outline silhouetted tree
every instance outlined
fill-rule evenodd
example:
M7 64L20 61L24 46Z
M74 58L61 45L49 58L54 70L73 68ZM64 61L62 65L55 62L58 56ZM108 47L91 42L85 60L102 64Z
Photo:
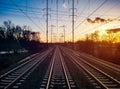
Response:
M23 27L22 27L18 25L15 26L9 19L8 21L4 21L3 24L5 24L1 27L0 28L0 49L6 49L4 48L11 49L15 49L15 50L23 47L24 48L31 49L31 47L34 48L36 48L31 46L33 45L34 47L36 43L36 47L38 47L37 44L38 46L40 42L39 41L40 37L38 33L39 32L33 32L29 30L30 27L24 25Z

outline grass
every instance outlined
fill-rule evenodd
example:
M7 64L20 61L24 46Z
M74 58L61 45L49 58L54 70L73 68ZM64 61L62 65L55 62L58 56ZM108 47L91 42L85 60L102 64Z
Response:
M31 54L33 53L29 52L27 53L20 53L8 54L0 55L0 71L5 69L9 67L22 59L30 55Z

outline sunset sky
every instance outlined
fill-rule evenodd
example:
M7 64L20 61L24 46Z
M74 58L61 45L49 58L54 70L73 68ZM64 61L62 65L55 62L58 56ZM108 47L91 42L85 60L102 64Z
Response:
M75 32L75 40L79 40L82 36L86 34L94 31L97 30L102 31L100 30L105 30L113 28L119 28L120 26L120 0L74 0L75 2ZM41 40L45 42L46 26L46 9L45 11L46 5L46 0L0 0L0 26L4 25L3 24L3 21L11 20L15 25L19 25L21 26L26 25L31 27L32 29L32 31L37 31L41 32ZM57 0L48 0L49 2L49 43L50 41L50 36L51 30L50 25L54 25L55 26L53 29L53 40L54 42L63 41L63 28L62 28L59 26L66 25L66 41L71 41L72 23L71 10L72 4L72 0L58 0L58 33L57 32L57 13L56 9L57 5L56 2ZM31 18L33 22L26 17L26 15L30 17Z

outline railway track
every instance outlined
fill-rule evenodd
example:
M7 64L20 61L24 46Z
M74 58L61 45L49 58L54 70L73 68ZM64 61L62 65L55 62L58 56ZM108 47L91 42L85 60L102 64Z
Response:
M63 48L70 51L68 51L68 52L73 54L79 57L80 58L81 58L87 61L91 64L95 66L101 70L105 72L109 75L113 77L113 78L118 80L119 82L120 80L120 75L119 77L120 73L120 66L113 63L111 63L107 61L97 58L87 54L75 51L72 51L74 50Z
M105 61L88 54L86 54L81 52L78 52L78 51L74 51L70 49L67 49L67 50L69 50L69 52L72 52L75 55L83 58L86 59L87 61L90 61L95 63L98 62L100 65L106 66L108 68L111 70L115 72L117 72L120 73L120 66L115 64L111 63L107 61ZM65 48L66 49L66 48Z
M0 75L0 89L18 89L29 76L43 61L46 63L44 60L47 59L48 55L53 52L53 49L54 49L53 57L52 54L48 63L47 63L48 65L43 73L44 74L45 74L42 78L38 87L41 89L78 89L77 85L79 85L79 82L74 81L73 76L71 76L70 71L70 67L66 67L68 66L66 61L70 60L70 63L74 65L79 71L83 72L84 76L87 82L88 80L90 84L94 86L95 89L120 89L120 81L116 79L112 76L107 73L108 72L103 71L97 67L94 63L96 62L101 64L103 67L101 68L111 67L108 69L112 69L114 73L119 73L119 67L114 68L116 67L115 66L106 62L104 63L99 62L99 60L98 60L94 62L94 59L88 56L87 59L85 59L74 52L68 49L57 46L55 49L53 48L50 49L40 54L38 53L20 61L16 67L2 75ZM89 61L89 57L90 58L92 62ZM78 75L75 77L80 76L82 75ZM110 73L112 73L111 70ZM67 58L69 59L64 59ZM52 56L52 60L51 58ZM82 68L82 71L81 70ZM74 73L74 70L73 71ZM115 72L116 71L118 72Z
M100 68L102 70L108 73L108 74L112 76L112 75L115 75L113 77L117 79L120 81L120 76L119 76L120 75L120 66L106 61L104 60L101 60L101 59L94 57L90 55L88 55L84 53L76 53L76 52L74 53L77 56L84 59L84 60L89 61L89 63L96 65L96 67ZM110 71L113 72L111 75ZM96 63L98 63L96 64ZM102 66L104 66L102 67ZM113 74L113 73L115 73ZM113 71L114 71L114 72Z
M71 61L76 65L78 69L82 69L81 68L84 70L85 74L85 75L89 81L95 88L96 89L120 89L120 81L118 81L118 80L113 78L113 77L109 75L105 72L99 69L95 66L91 64L87 61L71 53L67 50L63 50L64 52L65 53L69 56Z
M11 70L0 76L0 89L15 89L19 87L22 83L23 82L25 81L27 77L31 74L34 69L39 66L39 65L47 56L53 49L51 49L49 50L37 55L31 59L27 60L29 59L27 59L22 62L16 67Z
M57 47L55 51L51 62L44 77L40 87L40 89L77 89L76 85L71 76L70 75L70 74L64 61L60 51L58 47Z

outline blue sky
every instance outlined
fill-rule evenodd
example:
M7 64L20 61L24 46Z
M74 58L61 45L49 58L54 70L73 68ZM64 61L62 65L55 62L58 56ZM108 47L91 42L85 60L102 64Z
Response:
M33 31L40 31L41 33L41 38L43 42L45 40L46 24L46 18L45 16L46 12L42 9L46 8L46 0L0 0L0 25L4 24L3 23L3 21L10 20L14 23L14 24L24 26L22 25L27 25L31 27ZM120 10L119 12L120 4L120 0L107 0L97 11L96 9L106 0L78 0L74 0L75 2L75 9L76 7L75 14L75 38L76 40L80 39L81 35L82 35L88 32L101 29L106 29L116 27L116 26L119 27L119 18L111 23L109 24L104 25L98 28L94 28L97 26L102 24L104 23L93 23L95 24L88 23L86 19L89 17L92 21L93 20L97 17L99 17L103 19L115 19L115 18L120 16ZM69 2L68 4L68 0L58 0L59 4L58 3L58 31L59 31L57 35L57 31L55 26L53 29L53 33L54 37L53 40L55 41L59 40L62 41L62 39L63 29L59 27L62 25L66 25L66 36L67 40L71 40L71 30L72 32L71 25L71 4L71 0L69 0ZM51 14L49 17L49 26L53 25L57 26L56 24L57 20L57 14L56 9L57 5L56 4L56 0L47 0L49 1L49 5L50 11L49 9L49 14ZM40 27L40 29L27 18L11 1L12 1L26 14ZM49 27L49 37L50 39L50 30L51 28ZM95 13L92 13L93 12ZM58 38L55 38L56 37Z

